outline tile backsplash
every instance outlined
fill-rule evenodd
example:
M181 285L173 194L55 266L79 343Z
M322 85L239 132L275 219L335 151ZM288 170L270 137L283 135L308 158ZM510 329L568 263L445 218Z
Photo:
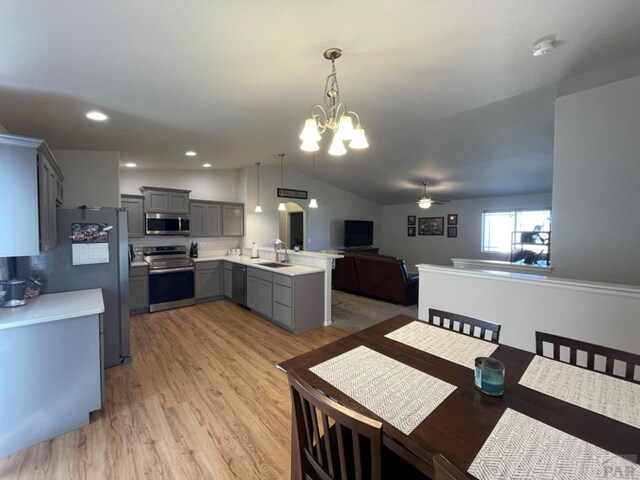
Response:
M136 256L142 256L142 247L150 246L185 245L188 249L193 241L198 243L198 250L200 255L210 255L225 254L230 248L240 248L242 237L192 237L170 236L148 236L146 237L129 239L129 243L133 244Z

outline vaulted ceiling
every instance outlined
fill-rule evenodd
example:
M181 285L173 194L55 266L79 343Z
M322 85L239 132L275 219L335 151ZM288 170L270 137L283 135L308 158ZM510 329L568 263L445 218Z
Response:
M551 191L554 101L558 87L568 78L640 56L640 3L636 0L491 0L313 1L114 0L94 3L83 0L0 0L0 121L10 132L46 138L52 148L120 151L122 162L133 161L141 168L200 169L203 162L211 162L215 168L240 168L258 162L277 165L279 152L286 152L286 165L310 173L310 154L299 151L298 135L311 106L322 101L323 86L331 66L321 55L327 47L341 47L345 53L336 64L343 100L361 116L371 148L338 157L327 156L328 138L323 139L317 158L318 178L382 204L415 201L423 179L431 181L433 196L453 198ZM558 47L545 57L532 57L531 48L536 39L555 34ZM104 111L111 118L102 124L89 122L83 115L92 108ZM197 158L183 156L189 148L198 152Z

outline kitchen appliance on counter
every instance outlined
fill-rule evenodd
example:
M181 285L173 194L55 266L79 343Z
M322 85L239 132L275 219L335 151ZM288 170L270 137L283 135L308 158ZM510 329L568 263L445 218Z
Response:
M190 248L189 257L192 258L198 258L198 243L196 242L192 242Z
M55 293L98 288L102 289L104 307L102 336L104 352L104 366L109 367L131 361L129 311L129 260L127 210L118 208L96 208L62 209L58 208L57 216L58 245L38 256L17 258L17 275L26 278L31 276L43 278L42 294ZM102 263L73 264L73 250L72 225L77 226L84 224L100 224L104 233L108 251L106 258L101 258ZM82 245L90 249L92 245Z
M26 284L25 280L19 279L12 279L14 280L0 281L0 291L4 292L0 301L0 305L3 307L14 307L21 306L26 304L25 294L26 288Z
M143 258L149 265L149 311L153 312L195 304L195 284L194 261L187 257L186 246L172 246L143 247Z
M146 235L181 235L188 236L190 233L190 216L186 214L147 213L145 217L145 225Z

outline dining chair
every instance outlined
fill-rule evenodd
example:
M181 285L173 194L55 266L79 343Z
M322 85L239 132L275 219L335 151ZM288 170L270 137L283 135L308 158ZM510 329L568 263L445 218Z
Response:
M498 344L501 327L502 325L458 314L430 308L428 318L428 323L481 339L490 341ZM439 318L440 323L436 325L435 318ZM464 328L468 325L468 329Z
M421 479L427 478L397 456L382 446L382 423L354 411L340 404L317 391L293 372L289 370L288 374L294 415L293 421L297 434L297 444L293 448L298 449L302 479L339 480L381 480L386 478Z
M572 365L603 373L607 375L628 380L636 383L640 383L640 355L627 352L578 340L568 338L552 334L536 331L536 354L544 357L544 344L548 343L553 346L551 359L563 361ZM595 366L596 355L605 358L605 368L603 371ZM569 349L569 358L568 362L561 359L561 347L565 347ZM624 372L623 376L614 373L615 362L620 362ZM578 364L578 352L584 352L586 355L586 365ZM639 369L638 376L635 375L635 369Z
M451 464L442 454L438 454L433 457L433 461L435 474L435 480L468 480L471 478Z

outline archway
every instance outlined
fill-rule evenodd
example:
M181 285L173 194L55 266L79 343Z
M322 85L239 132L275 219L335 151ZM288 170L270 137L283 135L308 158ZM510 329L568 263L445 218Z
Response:
M279 238L283 240L291 250L298 245L300 251L304 249L306 234L306 209L296 202L289 201L285 203L286 211L279 211Z

